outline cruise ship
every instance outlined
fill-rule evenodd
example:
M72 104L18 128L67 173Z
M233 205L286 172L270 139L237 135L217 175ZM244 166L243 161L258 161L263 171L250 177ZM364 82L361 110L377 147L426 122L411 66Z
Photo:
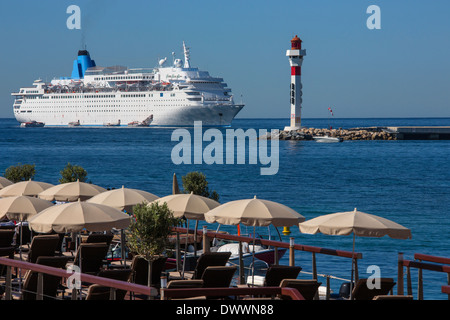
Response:
M156 68L129 68L121 66L98 67L87 50L80 50L73 64L73 70L70 77L63 77L47 82L36 80L31 87L25 87L11 94L15 97L13 108L15 117L23 127L48 126L193 126L195 121L202 121L202 126L230 126L234 118L245 105L241 103L235 103L231 90L221 78L211 77L209 73L190 66L190 50L183 41L184 61L176 59L174 53L171 65L166 58L159 60Z

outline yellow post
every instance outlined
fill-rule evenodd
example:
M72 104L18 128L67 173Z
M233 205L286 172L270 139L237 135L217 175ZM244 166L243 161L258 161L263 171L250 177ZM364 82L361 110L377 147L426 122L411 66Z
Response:
M284 235L288 235L291 234L290 229L290 228L285 226L282 232Z

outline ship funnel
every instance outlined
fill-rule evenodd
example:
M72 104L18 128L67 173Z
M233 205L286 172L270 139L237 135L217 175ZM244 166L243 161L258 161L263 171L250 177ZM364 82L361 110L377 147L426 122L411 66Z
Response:
M84 75L87 69L91 68L96 66L95 61L91 59L88 51L86 50L80 50L78 53L78 58L74 61L73 65L73 69L71 78L74 79L80 79L84 78Z

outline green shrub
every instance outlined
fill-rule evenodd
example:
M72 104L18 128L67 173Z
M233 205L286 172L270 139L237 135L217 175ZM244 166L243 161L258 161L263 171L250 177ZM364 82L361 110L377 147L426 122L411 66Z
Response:
M215 191L211 191L208 187L208 182L205 175L200 172L191 172L182 177L182 182L184 193L192 193L212 199L219 202L219 197L218 193L214 190Z
M65 168L61 171L60 170L61 178L59 179L59 183L63 184L64 183L80 181L81 182L86 182L87 178L87 172L83 167L75 165L68 163Z
M5 171L4 177L11 181L15 183L23 181L33 180L36 173L35 166L35 165L26 164L22 165L20 163L17 165L8 167Z

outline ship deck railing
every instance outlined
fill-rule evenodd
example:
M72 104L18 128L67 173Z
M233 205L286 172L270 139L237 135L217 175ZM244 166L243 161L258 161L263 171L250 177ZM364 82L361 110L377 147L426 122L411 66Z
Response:
M81 88L59 89L55 89L45 90L45 94L56 94L77 93L83 93L81 94L88 93L120 93L135 92L158 91L174 91L173 87L163 87L165 86L157 87L153 86L151 87L144 87L126 88L128 89L120 88L85 88L79 89Z

